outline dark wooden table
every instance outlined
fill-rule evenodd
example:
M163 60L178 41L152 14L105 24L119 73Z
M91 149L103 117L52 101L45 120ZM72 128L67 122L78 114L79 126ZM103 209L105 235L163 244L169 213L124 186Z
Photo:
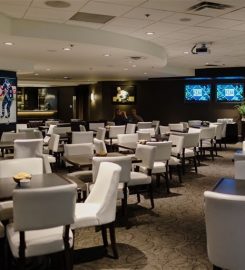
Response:
M32 179L30 180L30 184L26 187L22 187L17 184L13 179L12 177L4 178L0 178L0 201L3 201L12 199L13 190L15 189L30 188L40 188L57 186L62 185L66 185L71 183L72 182L59 175L54 173L50 174L32 175Z
M218 181L218 182L213 189L214 192L225 194L236 195L240 195L244 196L245 194L245 180L240 180L228 178L222 178L222 179Z

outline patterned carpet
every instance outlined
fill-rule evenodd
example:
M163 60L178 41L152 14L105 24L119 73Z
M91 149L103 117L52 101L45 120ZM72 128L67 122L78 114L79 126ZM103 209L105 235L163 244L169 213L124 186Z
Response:
M75 248L78 254L75 260L74 270L93 270L116 269L124 270L128 269L161 270L197 270L212 269L207 257L206 246L205 225L203 207L203 191L210 190L221 177L233 177L234 173L234 169L232 159L235 149L240 148L240 144L236 145L228 145L227 149L220 151L214 161L207 159L203 160L198 168L198 175L192 171L188 171L183 178L183 183L181 186L175 176L171 182L171 194L167 196L165 190L165 186L162 181L160 187L155 187L154 193L155 197L155 208L151 211L149 200L142 197L141 203L137 205L135 196L130 195L129 202L129 218L130 228L126 229L120 222L121 213L118 207L118 218L116 231L119 255L118 261L107 256L101 256L101 249L96 248L90 249L88 253L80 253L79 248L83 252L89 247L96 247L102 245L101 234L93 229L77 230ZM93 255L98 258L87 262L80 262L88 259L88 254ZM111 253L110 248L107 252Z

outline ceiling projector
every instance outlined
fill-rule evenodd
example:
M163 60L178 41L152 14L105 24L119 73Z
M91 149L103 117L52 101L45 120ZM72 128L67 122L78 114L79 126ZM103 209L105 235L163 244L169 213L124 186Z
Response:
M194 45L191 51L193 53L191 54L196 54L201 55L210 54L211 51L210 50L207 46L207 43L198 43Z

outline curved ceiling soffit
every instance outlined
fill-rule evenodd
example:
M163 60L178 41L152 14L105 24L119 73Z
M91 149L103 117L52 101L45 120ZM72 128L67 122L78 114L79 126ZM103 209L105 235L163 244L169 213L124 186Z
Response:
M101 30L87 28L78 26L74 26L63 24L54 23L37 21L20 19L11 18L4 15L0 13L0 33L7 35L21 37L35 38L71 42L90 44L109 47L118 48L145 54L154 57L161 59L163 65L165 66L167 63L167 54L164 48L160 46L149 41L143 40L136 38L124 35Z

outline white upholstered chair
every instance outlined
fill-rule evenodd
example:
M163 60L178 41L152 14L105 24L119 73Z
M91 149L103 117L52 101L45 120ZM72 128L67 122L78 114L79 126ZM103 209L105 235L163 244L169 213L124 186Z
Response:
M235 179L238 179L245 180L245 160L237 160L234 162L235 172Z
M215 132L216 128L214 127L204 127L200 129L199 140L199 151L201 156L203 156L205 155L205 151L209 151L213 161L214 159L214 154L215 146L214 148L215 142Z
M169 184L168 177L169 167L168 163L170 159L171 156L172 142L170 141L166 142L147 142L147 145L154 146L156 147L156 151L154 161L152 170L152 174L155 174L160 177L161 176L165 177L167 193L169 193Z
M136 148L138 141L138 133L134 133L132 134L118 134L117 136L118 140L118 144L120 145L124 145L125 147L126 148L120 147L117 149L121 152L128 152L133 150L127 149L127 147L131 148L131 147L136 149Z
M147 129L152 127L152 122L138 122L137 125L137 130L142 129Z
M130 181L128 182L128 186L131 190L133 192L137 194L137 199L139 203L140 201L140 195L141 191L146 191L148 192L151 203L151 207L154 208L154 202L152 186L152 178L151 176L156 152L156 148L155 146L145 145L138 144L136 149L135 156L137 159L141 160L141 163L140 163L135 166L134 165L134 169L135 170L130 173ZM142 189L142 187L146 187L146 190ZM140 168L144 170L140 171Z
M46 147L44 147L44 154L47 155L47 156L49 163L57 163L60 158L61 153L62 155L62 150L59 149L59 145L60 135L56 134L51 134L48 142L48 146Z
M87 198L84 203L77 203L75 210L75 221L71 228L74 230L80 228L94 226L100 226L103 238L104 246L108 246L107 237L107 227L109 227L110 236L113 253L115 258L118 258L118 253L116 245L115 231L115 227L114 223L116 215L116 210L117 192L121 169L119 165L109 162L102 162L100 165L94 186L91 192Z
M43 152L43 140L41 139L24 139L22 140L15 140L14 143L14 158L19 158L34 157L38 157L42 156Z
M160 124L159 129L161 137L161 138L166 139L167 139L168 134L169 136L170 131L170 127L169 126L165 126L161 125Z
M70 224L74 224L75 218L76 185L73 184L46 188L24 189L16 189L13 193L13 204L14 212L13 223L7 225L7 236L11 252L15 258L17 258L20 265L20 269L26 269L25 264L26 258L54 253L64 251L65 265L66 270L71 269L71 251L70 249L73 245L73 236L70 228Z
M183 132L184 131L184 127L183 123L170 123L169 125L170 131L174 131Z
M109 129L109 141L108 139L104 140L109 144L117 143L118 142L117 137L118 134L125 134L125 125L119 125L117 126L110 126Z
M131 123L127 123L126 128L125 134L126 133L127 134L131 134L135 133L136 128L136 124Z
M79 128L81 132L87 131L86 130L86 129L84 125L79 125Z
M106 155L107 153L106 145L105 144L104 140L100 140L96 138L94 138L94 145L95 153L98 155Z
M204 191L205 207L205 217L207 241L207 246L208 258L213 265L213 269L232 269L241 270L245 269L244 251L245 247L245 235L243 231L245 226L245 218L244 214L245 210L245 197L237 195L224 194L208 191Z
M11 159L1 160L0 163L0 178L12 177L16 174L22 171L28 172L29 173L33 175L38 174L43 174L44 172L43 160L44 159L35 157L36 158L27 158ZM11 201L3 201L5 202L0 202L0 220L4 221L7 220L11 219L13 216L13 202Z
M89 125L89 130L94 131L98 131L99 128L104 128L105 127L105 123L103 122L90 122Z
M96 137L96 139L103 140L104 142L106 133L106 128L99 127L97 130Z
M74 131L76 132L72 132L72 144L90 143L93 143L93 131Z

